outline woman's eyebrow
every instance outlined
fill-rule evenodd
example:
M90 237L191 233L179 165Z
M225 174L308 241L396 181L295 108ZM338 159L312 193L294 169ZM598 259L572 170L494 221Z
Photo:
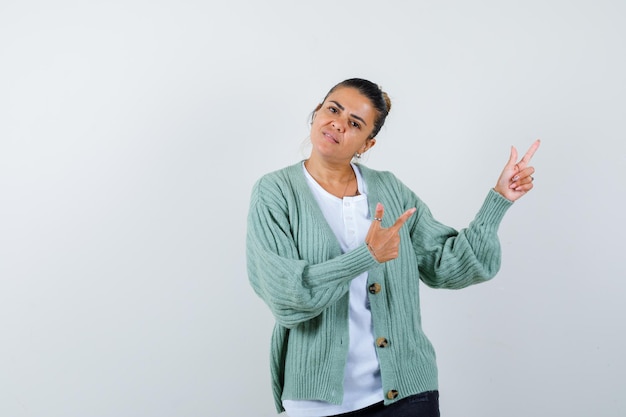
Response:
M360 121L366 126L367 126L367 124L364 120L364 119L359 116L354 114L350 114L350 116ZM335 105L343 111L346 109L339 103L333 100L331 100L329 101L335 104Z

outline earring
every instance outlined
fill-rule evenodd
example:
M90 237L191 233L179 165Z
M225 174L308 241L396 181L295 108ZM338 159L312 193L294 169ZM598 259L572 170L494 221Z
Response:
M356 154L355 152L355 157L356 159L360 159L362 154L357 152Z

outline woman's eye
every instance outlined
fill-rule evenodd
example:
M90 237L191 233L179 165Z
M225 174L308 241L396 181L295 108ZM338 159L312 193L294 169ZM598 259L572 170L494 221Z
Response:
M329 110L332 113L337 113L338 111L335 107L331 106L330 105Z
M360 125L356 122L352 121L350 122L352 126L352 127L359 128L360 128Z

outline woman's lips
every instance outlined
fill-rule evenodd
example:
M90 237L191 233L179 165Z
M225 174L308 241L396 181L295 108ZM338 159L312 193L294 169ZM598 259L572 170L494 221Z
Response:
M323 132L323 135L328 139L336 143L340 143L339 142L332 134L325 132Z

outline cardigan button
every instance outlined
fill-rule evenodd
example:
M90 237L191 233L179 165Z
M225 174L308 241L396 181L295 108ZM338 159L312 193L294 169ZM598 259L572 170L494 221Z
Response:
M396 398L399 394L397 390L389 390L386 395L389 400L392 400Z
M383 348L388 346L388 341L387 339L383 337L380 337L376 339L376 346Z
M371 294L378 294L381 290L381 285L378 283L374 283L370 285L368 289Z

